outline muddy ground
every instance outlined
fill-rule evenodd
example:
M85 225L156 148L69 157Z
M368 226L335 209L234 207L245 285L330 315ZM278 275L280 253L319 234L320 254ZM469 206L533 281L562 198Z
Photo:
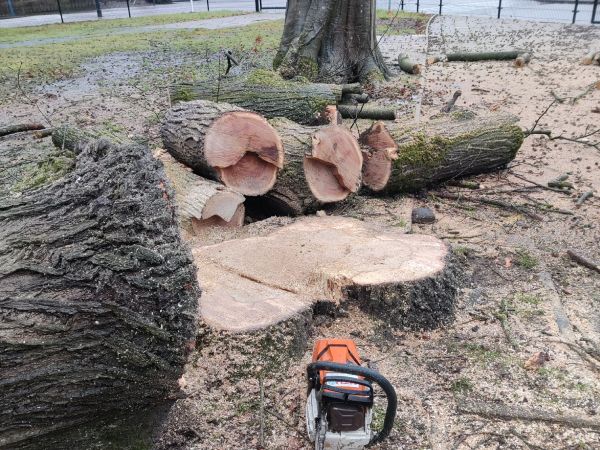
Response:
M188 398L177 401L156 439L160 448L220 449L233 448L303 449L312 447L306 440L304 420L304 370L316 337L353 337L365 359L389 379L397 389L399 401L395 430L380 449L591 449L600 447L600 274L574 263L565 253L570 249L592 261L600 262L600 146L593 146L600 136L591 136L577 142L534 134L526 139L514 162L505 171L469 178L481 187L476 190L447 186L409 196L390 198L358 197L347 203L327 208L327 213L356 217L442 238L452 245L464 278L453 323L442 329L427 332L395 331L349 304L335 315L315 315L302 358L282 358L265 373L262 405L258 378L227 379L228 362L215 343L202 341L186 372L183 390ZM420 59L454 50L527 48L534 56L526 68L514 68L510 62L440 63L426 67L421 77L399 76L384 87L394 96L380 101L400 106L400 120L424 119L438 112L455 90L461 89L460 106L510 111L519 116L522 128L529 129L548 107L537 128L570 138L581 136L600 127L600 79L600 66L580 66L580 59L591 46L600 44L600 28L469 18L435 17L428 26L409 24L423 34L417 36L392 33L381 42L382 50L391 62L402 49ZM0 105L0 123L36 119L93 128L115 138L143 140L152 146L158 145L158 124L169 103L164 87L192 65L215 67L218 57L211 54L151 51L111 54L86 62L76 77L41 85L30 80L24 89L15 89ZM267 64L273 49L260 47L258 27L255 48L246 48L244 67ZM433 208L438 220L432 225L411 225L408 212L413 205ZM290 220L284 218L251 224L243 233L261 234ZM573 188L563 193L543 188L559 175L568 175ZM435 193L451 191L465 196L461 201L444 200ZM480 203L488 198L501 200L512 206L500 208ZM597 194L578 207L574 202L586 190ZM233 236L214 232L205 242L214 242ZM483 403L497 412L472 411ZM381 423L382 402L376 406L376 423ZM502 418L496 416L501 405L509 405ZM526 411L530 418L517 420Z

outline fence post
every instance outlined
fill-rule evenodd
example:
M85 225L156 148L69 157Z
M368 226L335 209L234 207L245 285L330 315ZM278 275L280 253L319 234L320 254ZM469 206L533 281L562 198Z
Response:
M440 0L439 5L439 15L442 15L442 12L443 0Z
M416 5L416 12L419 12L420 2L420 0L417 0Z
M388 0L388 12L392 11L391 10L391 0Z
M256 12L260 12L260 5L259 0L255 0L255 8Z
M13 17L16 16L16 11L15 13L14 7L12 1L13 0L7 0L8 4L8 6L9 16Z
M60 0L57 0L57 3L59 12L61 19L61 23L65 24L64 23L64 22L62 10L60 2Z
M206 0L207 4L207 11L211 11L210 10L209 0Z
M498 11L497 19L498 18L499 20L501 16L502 4L502 0L499 0Z
M95 4L98 18L102 18L102 10L100 5L100 1L99 0L95 0Z
M576 20L576 18L578 11L579 0L575 0L575 3L573 13L572 24L575 24Z
M130 2L131 1L127 0L126 4L127 3L128 14L129 18L131 18L130 3Z
M404 0L401 0L401 10L404 11Z

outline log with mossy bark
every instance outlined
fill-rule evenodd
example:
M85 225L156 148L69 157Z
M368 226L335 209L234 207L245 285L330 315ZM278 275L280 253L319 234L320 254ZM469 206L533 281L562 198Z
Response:
M398 57L398 65L402 71L413 75L417 75L421 73L421 65L413 61L405 54L400 54Z
M372 157L365 159L363 184L372 191L390 194L417 190L447 180L492 171L502 167L513 160L522 143L524 136L515 116L503 113L493 114L488 113L476 114L468 111L458 110L448 114L440 114L423 123L412 124L378 123L362 134L361 142L369 147Z
M176 103L183 101L200 100L228 103L256 112L268 118L284 117L297 122L307 124L315 122L328 105L334 105L341 101L343 94L356 93L362 92L359 84L336 85L294 80L284 80L275 72L264 70L256 70L241 76L224 77L218 80L208 81L191 84L179 84L171 86L170 90L171 102Z
M530 52L523 50L511 50L509 51L499 51L477 52L462 52L450 53L446 55L446 60L450 62L460 61L469 62L495 60L515 60L521 55L526 54L530 54Z
M202 100L175 104L167 113L161 127L161 135L165 149L179 161L189 167L202 176L219 181L240 194L251 196L262 195L273 187L279 170L283 164L283 148L279 137L263 116L233 105Z
M190 252L181 239L176 219L173 193L161 166L146 148L134 145L113 146L102 140L86 146L76 157L68 150L56 150L44 142L15 146L0 145L0 333L0 448L90 448L89 443L60 442L70 429L122 414L129 414L173 399L179 392L178 382L195 336L196 323L195 314L200 293ZM45 439L49 432L54 436L51 444Z
M158 149L154 154L156 158L162 162L166 174L174 189L178 208L178 219L181 228L190 234L194 234L207 227L215 226L232 227L239 227L243 225L245 216L244 196L217 182L203 178L193 173L191 169L178 162L166 150Z
M274 186L263 198L270 209L278 213L296 216L314 211L321 205L343 200L352 193L357 192L361 184L362 154L357 141L347 128L334 124L322 127L309 127L301 125L284 118L276 118L269 121L282 140L285 153L285 163Z

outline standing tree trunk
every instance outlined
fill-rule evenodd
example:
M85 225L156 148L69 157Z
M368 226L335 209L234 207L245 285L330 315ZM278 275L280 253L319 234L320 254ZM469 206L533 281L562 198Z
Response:
M311 80L319 80L325 82L343 83L356 81L367 82L387 77L389 73L379 50L376 35L376 0L289 0L286 13L285 26L279 50L274 61L274 65L286 79L298 76L304 76Z
M0 448L55 448L44 444L48 433L64 431L68 428L137 410L171 399L179 390L177 381L181 374L196 331L195 314L200 293L190 252L180 238L173 195L160 163L153 158L148 149L133 145L116 146L100 141L86 146L75 160L70 152L36 154L44 144L0 149ZM57 448L67 448L74 444L62 442Z

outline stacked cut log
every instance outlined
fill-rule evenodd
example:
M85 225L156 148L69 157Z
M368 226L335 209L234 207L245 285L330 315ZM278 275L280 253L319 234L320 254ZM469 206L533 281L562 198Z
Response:
M179 84L171 86L170 91L171 102L176 103L184 101L205 100L232 104L260 114L267 118L283 117L302 124L317 124L329 105L337 105L343 118L361 118L383 120L395 118L395 109L387 107L369 105L365 107L355 108L353 103L348 101L349 95L362 94L362 87L357 83L339 85L308 82L304 80L285 80L275 72L264 70L256 70L246 75L226 77L211 81L200 82L192 84Z
M424 123L419 124L377 123L361 135L361 141L367 148L367 158L365 158L364 183L371 191L390 194L417 190L442 181L491 171L504 166L514 158L523 141L524 133L516 123L518 118L509 114L476 114L466 111L457 110L449 114L441 114Z
M168 112L161 130L164 145L168 152L181 162L201 175L221 182L236 192L250 196L262 196L280 213L296 215L315 210L319 205L342 200L360 188L363 159L358 142L345 127L335 124L319 127L308 127L283 118L272 119L269 123L261 116L232 105L201 100L177 104Z
M175 191L175 196L178 206L178 217L181 228L193 234L208 226L239 227L243 225L245 216L244 196L219 183L204 178L194 174L192 170L177 161L164 150L155 151L155 157L162 162L166 173Z
M217 103L202 100L175 105L169 110L161 128L161 136L166 150L178 160L202 176L219 181L235 191L248 196L262 195L269 191L275 183L278 171L283 165L283 149L281 140L276 132L261 115L226 103Z

